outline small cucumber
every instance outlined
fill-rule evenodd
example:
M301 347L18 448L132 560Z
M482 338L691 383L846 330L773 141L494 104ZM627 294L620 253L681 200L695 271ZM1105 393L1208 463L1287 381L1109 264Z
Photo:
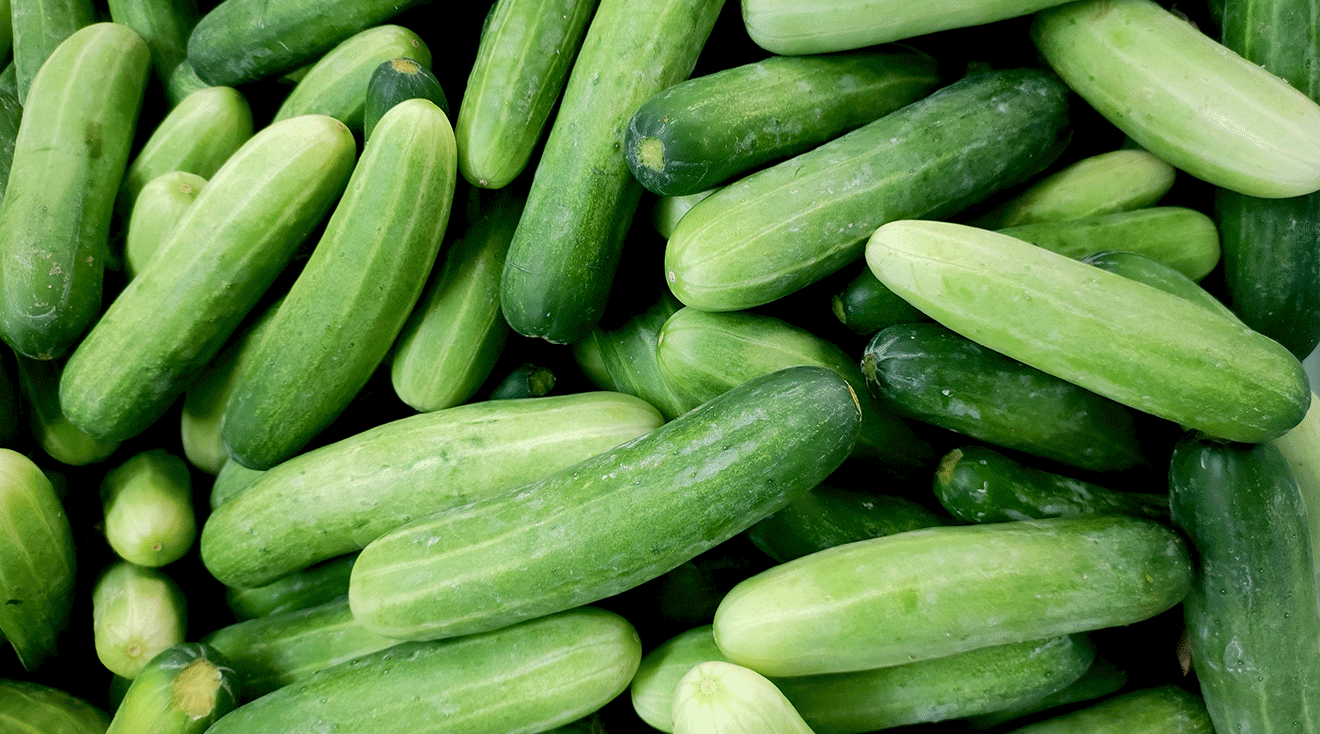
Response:
M1302 365L1278 343L1185 299L994 232L943 222L901 221L879 227L867 246L866 259L873 273L890 288L947 327L991 349L1128 406L1228 440L1253 442L1271 439L1299 423L1311 399Z
M901 323L929 321L928 317L882 284L864 265L860 270L831 301L832 310L838 320L856 334L871 337L885 327Z
M39 360L17 356L18 374L29 431L46 454L62 464L80 466L95 464L109 458L118 448L121 442L94 438L70 422L64 414L58 399L58 388L63 369L62 360Z
M497 382L488 395L489 400L521 399L547 396L553 391L556 381L553 369L531 363L523 363L511 371Z
M782 563L837 545L922 528L946 524L946 519L914 501L902 497L855 491L821 484L780 510L749 528L746 534L755 545L777 562Z
M357 553L350 553L315 565L284 577L264 586L249 588L226 587L225 601L240 621L277 614L297 611L347 598L349 575Z
M1194 694L1179 686L1171 684L1133 690L1075 711L1012 730L1012 734L1214 734L1217 730L1213 725L1203 702Z
M774 683L752 670L723 661L706 661L695 666L678 681L673 700L673 734L816 734Z
M88 25L93 24L97 17L96 5L90 0L10 0L12 47L19 101L25 104L28 91L40 68L57 47L75 32Z
M139 566L160 567L178 560L191 548L198 532L192 504L192 484L188 466L183 459L163 449L156 448L138 453L111 469L103 478L101 488L106 538L112 549L122 558Z
M132 211L129 216L124 243L124 269L130 279L140 273L166 239L169 232L195 200L206 183L206 178L184 171L173 171L162 174L151 180L139 191Z
M1036 15L1031 28L1032 39L1050 67L1081 97L1140 146L1179 169L1219 187L1261 198L1295 197L1320 190L1320 106L1279 77L1226 48L1153 0L1082 0L1046 10Z
M104 570L92 589L92 625L94 645L98 658L105 667L116 675L131 679L144 669L152 658L169 647L185 642L187 638L187 615L186 600L179 586L168 576L159 570L117 560Z
M378 65L369 78L363 110L363 129L364 139L369 137L384 113L398 103L408 99L421 98L431 100L449 119L451 112L447 98L439 82L426 66L411 58L399 57L385 61Z
M105 734L111 718L100 708L63 690L30 681L0 678L0 711L4 712L0 717L7 727L12 726L15 732L40 732L44 734Z
M178 65L186 60L188 37L200 17L197 0L167 0L163 1L135 0L107 0L111 20L131 28L143 38L150 51L155 78L162 83L167 82L171 74Z
M148 731L154 734L202 734L209 726L237 706L239 682L235 673L223 656L210 646L190 641L172 646L155 655L133 679L115 713L106 734L135 734Z

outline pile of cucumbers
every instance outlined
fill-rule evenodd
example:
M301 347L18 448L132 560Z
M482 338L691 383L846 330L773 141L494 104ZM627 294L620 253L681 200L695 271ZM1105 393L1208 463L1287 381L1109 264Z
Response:
M1041 734L1320 734L1320 414L1303 364L1320 340L1320 0L940 0L494 0L460 13L440 1L1 0L0 52L0 484L0 729L51 734L504 733L853 734L891 730Z

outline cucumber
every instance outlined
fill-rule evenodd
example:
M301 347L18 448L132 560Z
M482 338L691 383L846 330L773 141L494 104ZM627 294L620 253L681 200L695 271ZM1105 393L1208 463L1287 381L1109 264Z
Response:
M192 642L172 646L155 655L131 682L111 721L106 734L131 734L148 731L158 734L199 734L237 705L239 680L224 657L208 645Z
M22 114L22 107L18 99L15 66L12 60L0 73L0 202L8 181L18 129ZM0 21L0 33L4 32L5 24ZM0 7L0 18L4 17L3 7Z
M266 469L293 457L338 417L384 359L418 299L437 256L448 220L457 176L452 130L444 114L429 100L412 99L395 106L383 118L359 158L347 186L311 256L275 312L250 357L238 369L222 420L221 436L230 457L251 468Z
M800 155L738 180L699 202L678 222L665 250L665 277L675 296L687 306L712 311L741 310L768 303L805 287L861 258L867 237L884 222L905 218L938 218L947 216L1043 169L1061 152L1068 118L1067 89L1055 78L1038 69L1011 69L970 75L917 102Z
M648 191L667 196L691 195L723 184L763 165L801 153L926 96L940 84L935 59L911 51L888 48L824 56L777 56L688 80L670 87L644 102L630 119L622 148L631 172Z
M929 321L928 317L882 284L864 265L853 278L831 300L832 310L838 320L856 334L869 337L888 326L901 323Z
M946 519L912 500L901 497L850 490L828 485L820 485L797 499L781 510L753 525L746 533L754 544L779 564L837 545L947 523Z
M124 242L124 271L130 279L141 272L187 208L191 206L207 181L203 177L184 171L172 171L160 175L150 181L139 191L132 211L129 216Z
M1282 453L1272 444L1240 445L1221 443L1191 433L1175 447L1168 470L1174 523L1188 538L1199 559L1196 576L1183 607L1193 667L1215 731L1320 731L1320 671L1314 663L1320 656L1320 589L1302 492Z
M1213 185L1258 198L1297 197L1320 189L1320 106L1280 78L1221 45L1152 0L1083 0L1043 11L1035 16L1030 35L1049 66L1084 100L1142 147L1171 165Z
M441 638L492 629L611 596L654 578L735 535L813 487L841 464L853 447L861 412L847 383L834 372L820 367L797 367L753 379L626 444L589 458L520 489L490 496L411 522L373 541L361 553L350 577L349 600L355 617L371 630L399 638Z
M433 102L449 119L451 111L445 94L439 82L427 67L410 58L400 57L385 61L378 65L369 78L363 110L363 124L364 138L368 138L384 113L398 103L411 98L423 98Z
M77 31L95 22L97 14L96 5L89 0L10 0L12 48L19 102L25 104L28 92L39 69L58 46Z
M241 621L301 610L340 600L346 600L350 572L357 553L351 553L328 560L282 578L264 586L252 588L227 587L225 591L226 602L237 619Z
M714 635L727 659L772 676L811 675L891 666L991 646L1122 625L1150 618L1177 605L1188 592L1192 579L1192 563L1185 543L1177 533L1156 521L1113 515L928 528L838 546L775 567L741 583L726 595L714 618Z
M1205 705L1194 694L1179 686L1169 684L1133 690L1087 707L1013 730L1013 734L1213 734L1216 730L1206 712Z
M413 31L398 25L380 25L362 31L344 40L317 61L283 101L273 117L275 121L306 114L324 114L338 119L356 133L362 132L368 84L375 70L381 63L403 56L413 59L423 67L430 68L432 55L425 42Z
M1082 258L1082 262L1141 282L1202 306L1212 313L1229 320L1241 323L1237 316L1227 307L1206 290L1178 270L1140 253L1122 250L1100 251Z
M508 185L525 169L559 99L599 0L496 0L486 19L455 122L459 172L474 186L497 189Z
M144 0L107 0L111 20L131 28L143 38L150 50L154 75L160 83L166 83L176 67L186 60L188 37L200 17L197 0L168 0L164 2Z
M696 193L684 196L665 196L657 197L652 208L652 220L654 228L663 238L668 239L672 234L679 220L698 202L714 193L716 189L712 188Z
M212 575L228 586L257 587L319 561L359 549L401 524L451 506L520 486L641 435L662 423L655 409L636 398L615 393L594 392L516 401L485 401L399 419L303 454L275 467L213 511L203 526L200 540L201 558ZM425 457L442 457L445 461L423 461Z
M199 78L191 65L185 60L176 66L171 73L166 86L167 98L171 107L179 104L191 94L202 89L214 86Z
M100 491L105 515L104 523L106 538L113 550L122 558L139 566L160 567L178 560L191 548L198 532L193 509L191 476L185 460L159 447L137 453L109 471L103 478Z
M1141 443L1134 412L1119 403L992 350L937 323L900 323L882 329L867 343L860 363L869 389L895 414L932 424L990 443L1090 471L1119 471L1145 465L1151 461Z
M73 533L54 487L38 466L23 455L9 449L0 449L0 520L4 524L0 539L0 598L7 600L0 608L0 633L12 645L23 668L29 671L36 670L57 654L60 637L67 625L74 600L76 563Z
M489 394L488 399L493 400L518 399L540 397L547 395L553 391L556 381L553 370L530 363L524 363L514 369L494 386Z
M1002 522L1034 518L1061 517L1106 513L1117 513L1167 521L1169 513L1167 494L1124 492L1022 463L989 447L970 445L952 449L941 461L934 479L934 492L941 505L958 520L971 523Z
M574 358L597 386L638 396L655 406L667 420L671 420L692 407L676 388L664 378L658 363L657 343L663 324L682 306L667 292L663 292L656 302L617 328L605 329L598 327L573 345ZM597 360L600 367L591 367L587 364Z
M247 468L233 460L227 460L222 465L215 477L209 498L210 509L214 510L226 501L256 482L259 477L265 474L265 471Z
M118 448L121 442L94 438L71 423L64 414L58 399L58 388L64 366L61 360L37 360L19 356L17 360L18 373L29 432L48 456L63 464L78 466L95 464L109 458Z
M94 646L98 658L105 667L116 675L132 679L159 653L187 640L187 601L180 587L162 571L118 560L103 571L92 589L92 625Z
M70 357L60 382L60 402L71 422L93 436L120 440L137 435L163 415L192 379L218 352L342 191L353 166L355 143L344 125L326 116L304 116L265 126L226 161L160 247L162 257L156 257L116 298Z
M1272 441L1288 462L1292 475L1302 491L1309 521L1314 559L1320 559L1320 464L1315 458L1320 450L1320 400L1313 394L1311 407L1303 420L1298 426Z
M723 661L706 661L695 666L678 681L673 700L673 731L677 734L814 734L812 729L774 683L752 670Z
M1127 684L1128 676L1124 669L1104 658L1097 658L1082 676L1064 688L1030 702L967 718L966 723L969 728L977 731L996 728L1007 722L1070 705L1104 698L1122 689Z
M641 651L636 632L624 618L602 610L583 607L486 633L437 642L406 643L337 665L239 707L211 727L209 734L301 734L327 730L376 732L380 734L490 734L543 731L576 720L598 709L625 689L639 662Z
M1278 343L1180 297L1044 250L1009 236L952 223L904 221L881 226L868 243L866 257L871 270L883 283L944 325L989 348L1123 404L1228 440L1254 442L1276 437L1301 421L1311 397L1301 364Z
M585 36L531 184L525 209L511 243L501 280L501 310L514 332L566 345L585 336L601 319L616 271L625 234L639 204L642 188L629 172L621 147L628 119L647 98L688 77L723 5L719 0L602 0Z
M20 355L50 360L68 353L100 314L105 253L114 198L127 163L149 70L149 53L143 40L124 25L99 23L81 28L56 48L34 79L24 106L3 204L0 208L0 334Z
M414 409L424 412L452 407L470 399L490 375L506 343L510 331L499 309L499 281L508 247L525 201L511 192L502 192L483 204L480 217L466 225L461 235L444 249L423 292L398 337L391 363L391 382L398 397Z
M44 734L105 734L111 718L100 708L83 699L60 689L31 681L0 678L0 724L10 731L35 731Z

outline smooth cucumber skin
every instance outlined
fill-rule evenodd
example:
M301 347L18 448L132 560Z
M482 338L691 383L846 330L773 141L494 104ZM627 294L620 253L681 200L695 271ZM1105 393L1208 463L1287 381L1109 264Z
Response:
M91 593L93 641L97 657L106 668L117 676L133 679L158 654L170 647L185 642L187 637L187 601L182 590L174 580L160 570L137 565L124 560L115 560L97 579Z
M61 379L59 400L71 422L95 437L124 439L139 434L164 414L196 374L210 362L341 193L354 165L355 141L345 125L325 116L305 116L267 125L232 155L213 177L160 247L161 254L125 287L71 355ZM174 242L192 242L192 246L173 246Z
M501 309L513 330L523 335L565 345L581 338L601 320L617 268L624 236L640 202L642 188L630 174L622 152L623 137L629 118L648 97L688 77L723 5L719 0L602 0L590 24L533 177L525 209L511 244L501 280Z
M56 48L72 34L97 20L96 4L87 0L10 0L12 47L19 101L26 104L26 96L39 69Z
M1216 442L1192 433L1175 446L1168 472L1174 523L1187 536L1198 557L1197 573L1183 607L1192 661L1206 706L1217 731L1289 731L1307 734L1320 730L1320 637L1320 591L1303 494L1282 453L1273 444L1237 445Z
M105 711L85 700L60 689L30 681L5 678L0 681L0 723L14 726L16 731L37 731L43 734L105 734L111 719Z
M732 311L759 306L799 290L861 258L867 237L881 224L900 218L943 218L1043 169L1061 152L1068 121L1068 91L1056 78L1038 69L1011 69L970 75L906 107L811 150L733 182L696 204L677 224L665 250L665 277L672 291L685 305L708 311Z
M714 633L720 649L732 660L772 676L809 675L884 667L997 645L1127 624L1155 616L1180 602L1191 586L1192 566L1187 546L1178 533L1155 521L1119 516L1096 516L929 528L839 546L785 563L745 580L726 595L714 617Z
M115 711L106 734L135 734L148 731L154 734L201 734L218 719L237 706L240 680L227 659L211 646L196 642L181 642L156 654L133 679Z
M1236 315L1213 295L1175 268L1139 253L1123 250L1110 250L1093 253L1082 259L1084 263L1133 279L1198 304L1215 314L1232 321L1240 321Z
M773 682L753 670L723 661L706 661L696 665L679 680L674 696L673 709L673 731L677 734L721 734L727 732L761 732L765 734L814 734L803 718Z
M150 180L139 192L129 219L124 241L123 264L125 272L130 278L141 272L187 208L191 206L207 181L203 177L184 171L170 171Z
M109 22L83 27L58 46L33 79L17 135L0 221L0 335L21 355L41 359L57 358L70 351L100 314L105 253L114 198L126 166L149 71L150 58L146 43L129 28Z
M1228 49L1152 0L1084 0L1043 11L1034 17L1031 36L1047 62L1077 94L1142 147L1177 168L1214 185L1260 198L1284 198L1320 191L1320 106L1277 76Z
M363 136L368 139L383 114L399 102L418 97L430 100L449 118L451 110L446 96L439 82L429 69L410 57L400 57L381 62L372 73L368 82L363 111Z
M485 188L503 188L524 171L565 86L570 69L600 0L497 0L488 16L454 124L459 150L459 171L470 184Z
M227 586L256 587L320 561L358 549L398 526L441 509L521 486L650 431L663 421L653 407L636 398L616 393L597 392L515 401L483 401L396 420L303 454L276 466L214 510L203 526L200 538L201 558L210 572Z
M207 730L211 734L310 734L327 730L375 732L379 734L501 734L541 732L594 712L625 689L642 657L637 633L625 619L609 612L588 607L547 616L490 632L441 641L405 643L328 668L239 707Z
M191 548L197 533L196 519L192 504L192 483L187 464L181 457L156 447L134 455L106 473L102 480L101 495L105 516L105 534L110 546L120 557L142 566L160 567L178 560Z
M989 348L1123 404L1227 440L1260 442L1280 435L1301 421L1310 402L1309 386L1300 363L1279 344L1233 320L1214 314L1202 305L1048 251L1006 235L950 223L905 221L880 226L867 244L866 259L873 273L894 291L949 328Z
M291 574L264 586L251 588L226 587L225 600L237 619L241 621L318 606L340 599L346 600L349 576L356 554L351 553L317 564L302 571Z
M671 420L692 407L680 391L664 377L658 362L657 344L663 325L682 305L665 291L657 301L619 327L612 329L597 328L573 346L575 359L599 388L616 390L639 396L656 407L667 420ZM591 365L597 360L600 366L596 368Z
M628 443L592 457L518 490L484 498L407 524L370 543L361 553L350 577L349 600L355 616L371 630L400 638L437 638L474 633L606 598L656 577L737 534L819 483L848 457L859 428L860 411L847 383L830 369L799 366L755 378Z
M1012 734L1214 734L1216 730L1207 714L1204 703L1194 694L1177 685L1164 685L1129 691L1081 709L1012 730Z
M827 485L820 485L795 500L784 508L753 525L746 533L751 542L777 562L781 563L844 543L947 523L946 519L912 500L902 497L855 491Z
M633 175L650 191L665 196L689 195L717 186L766 163L792 156L881 117L932 92L940 83L937 66L933 58L903 51L870 51L827 56L775 57L687 80L664 90L642 104L629 121L623 151Z
M111 20L131 28L143 38L150 50L155 78L164 83L176 67L186 59L188 37L200 17L199 9L196 0L167 0L163 2L151 2L147 0L107 0Z
M832 299L831 303L833 312L840 322L856 334L871 336L890 325L915 321L926 321L930 319L882 284L867 268L863 267Z

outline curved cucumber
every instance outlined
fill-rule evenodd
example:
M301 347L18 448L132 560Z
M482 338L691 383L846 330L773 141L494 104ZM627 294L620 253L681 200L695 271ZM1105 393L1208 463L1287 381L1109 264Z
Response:
M237 705L239 688L238 677L225 658L208 645L192 642L172 646L155 655L133 679L116 710L106 734L132 734L148 731L158 734L201 734L213 723Z
M0 721L7 720L23 730L54 734L105 734L111 718L101 709L85 700L59 689L26 680L0 679Z
M451 115L449 103L439 82L426 66L409 57L399 57L385 61L378 65L369 78L363 110L363 129L364 139L368 138L384 113L397 104L408 99L421 98L431 100L448 119Z
M191 206L206 183L205 178L183 171L171 171L163 174L151 180L140 190L129 218L124 243L124 269L130 279L141 272L187 208Z
M1081 709L1013 730L1011 734L1146 734L1212 734L1216 731L1202 701L1182 687L1174 685L1162 685L1154 687L1133 690Z
M93 638L97 657L106 668L118 676L132 679L159 653L186 640L187 615L186 600L179 586L161 571L120 560L115 562L101 574L92 591L92 616Z
M891 289L951 329L991 349L1128 406L1225 439L1248 442L1269 440L1299 423L1311 399L1301 364L1279 344L1202 306L1122 276L1106 272L1005 235L951 223L904 221L879 227L867 246L866 260L875 275Z
M673 705L673 733L678 734L816 734L774 683L752 670L723 661L706 661L695 666L679 680L675 691Z
M186 461L162 449L149 449L133 456L109 471L102 480L101 497L105 514L105 534L111 548L122 558L140 566L160 567L178 560L191 548L197 534L195 514L193 510L191 478Z
M297 611L340 600L346 600L350 572L357 553L350 553L315 565L284 577L264 586L249 588L226 587L225 596L227 604L240 621Z

